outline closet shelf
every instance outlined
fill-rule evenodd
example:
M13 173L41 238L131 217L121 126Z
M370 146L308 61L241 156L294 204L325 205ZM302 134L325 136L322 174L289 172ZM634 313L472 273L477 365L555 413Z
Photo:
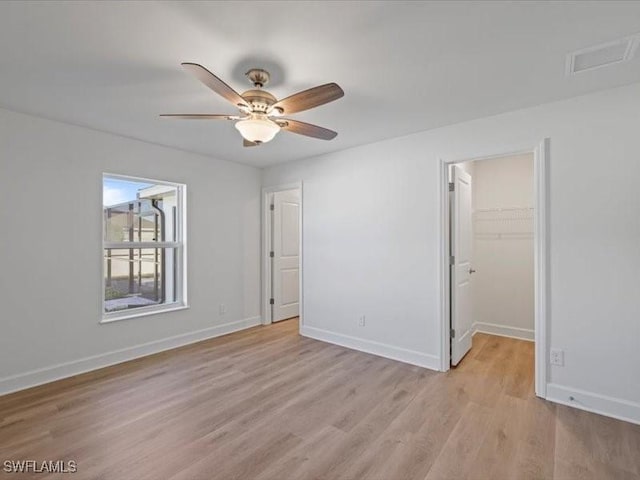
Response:
M510 207L506 208L477 209L473 211L473 219L474 235L476 238L489 239L499 239L508 238L517 239L522 238L524 239L533 237L533 225L534 209L531 207Z

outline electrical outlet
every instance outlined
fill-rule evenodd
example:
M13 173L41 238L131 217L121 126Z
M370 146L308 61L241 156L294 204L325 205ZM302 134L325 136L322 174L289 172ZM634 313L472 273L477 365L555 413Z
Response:
M366 320L364 315L360 317L358 321L358 326L363 327L365 326L365 320Z
M227 310L226 309L226 305L224 304L220 304L219 307L219 313L220 315L224 315L225 314Z
M552 349L550 353L550 361L552 365L559 366L564 366L564 351L562 350L556 349Z

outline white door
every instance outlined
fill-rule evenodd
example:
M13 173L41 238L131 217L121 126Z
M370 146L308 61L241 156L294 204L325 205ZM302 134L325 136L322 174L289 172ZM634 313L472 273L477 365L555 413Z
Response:
M273 193L272 234L272 250L273 254L272 269L272 321L274 322L298 316L299 312L299 223L300 193L298 189Z
M451 252L452 258L451 277L451 364L456 366L472 346L472 311L471 276L474 271L471 264L472 244L472 191L471 176L455 165L452 170L453 192L451 196Z

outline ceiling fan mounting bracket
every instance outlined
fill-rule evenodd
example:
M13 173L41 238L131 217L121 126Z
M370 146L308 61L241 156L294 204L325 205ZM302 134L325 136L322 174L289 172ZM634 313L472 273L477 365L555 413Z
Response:
M270 78L269 72L263 69L253 68L246 72L245 76L246 75L256 88L261 88L265 86L269 82Z

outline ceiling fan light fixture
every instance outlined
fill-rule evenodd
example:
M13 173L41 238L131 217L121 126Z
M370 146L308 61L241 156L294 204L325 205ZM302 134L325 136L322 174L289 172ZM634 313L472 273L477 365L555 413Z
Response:
M254 85L254 88L240 94L203 66L192 62L186 62L181 65L206 86L229 102L235 105L240 111L240 115L206 114L164 114L160 117L169 118L212 120L230 120L236 122L235 127L242 134L244 147L252 147L271 141L280 130L304 136L326 140L332 140L337 136L337 132L316 125L281 117L314 108L336 100L344 96L344 91L335 83L328 83L299 92L279 100L269 92L261 88L269 81L270 74L262 69L252 69L246 74Z
M254 115L252 118L236 122L235 127L241 133L242 137L248 141L256 143L265 143L271 141L280 130L280 126L266 117L262 118Z

